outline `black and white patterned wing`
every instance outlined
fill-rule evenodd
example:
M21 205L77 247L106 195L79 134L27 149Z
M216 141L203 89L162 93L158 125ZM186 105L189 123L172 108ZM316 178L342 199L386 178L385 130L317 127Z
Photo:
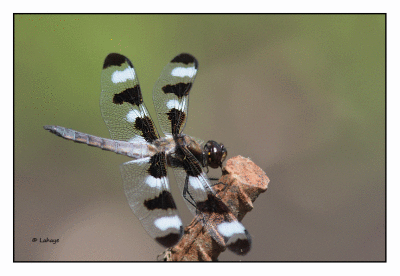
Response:
M138 79L133 66L130 60L124 56L116 53L111 53L106 58L104 62L101 78L101 85L102 91L100 101L100 105L103 118L110 132L111 138L115 140L144 142L145 141L150 143L159 138L157 131L144 103Z
M150 144L160 137L144 104L137 76L130 60L123 55L112 53L105 58L101 79L102 91L100 103L103 118L110 132L112 139L131 142L139 145L144 144L149 146L149 150L143 150L143 158L130 161L121 165L121 171L124 187L124 191L131 209L139 219L149 235L166 248L172 246L179 241L183 233L183 226L170 191L168 183L165 152L151 151ZM138 147L145 149L147 147Z
M176 152L177 156L184 154L185 158L180 158L183 162L182 166L173 168L176 180L183 191L183 196L189 209L194 215L198 215L202 224L214 240L223 247L225 246L233 252L240 255L244 255L248 253L251 247L251 238L248 232L245 228L236 218L229 209L216 194L212 188L206 173L202 169L201 165L192 153L186 147L179 147Z
M182 53L171 60L164 68L160 76L153 89L153 100L162 132L167 136L180 134L183 130L185 125L188 113L188 108L189 92L195 79L198 67L198 62L192 55L188 54Z
M183 226L169 188L167 173L165 152L155 154L151 157L130 161L121 165L121 170L124 186L124 191L128 201L129 205L134 213L138 217L148 234L164 247L171 247L179 241L183 233Z

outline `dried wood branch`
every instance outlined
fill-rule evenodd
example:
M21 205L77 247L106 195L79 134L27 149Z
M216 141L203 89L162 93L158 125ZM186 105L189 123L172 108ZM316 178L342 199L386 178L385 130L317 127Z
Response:
M223 174L214 189L223 202L227 205L240 222L248 211L253 210L253 203L259 195L267 190L269 179L263 170L253 163L250 159L241 156L237 156L228 160L223 170ZM194 218L192 222L185 228L183 236L178 244L159 255L158 260L165 261L217 261L218 255L227 249L221 246L215 242L201 224L197 218Z

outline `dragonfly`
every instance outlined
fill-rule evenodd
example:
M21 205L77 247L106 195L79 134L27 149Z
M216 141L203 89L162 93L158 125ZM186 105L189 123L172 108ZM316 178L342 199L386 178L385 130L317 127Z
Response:
M211 140L204 144L201 140L183 133L188 114L189 94L198 70L198 62L194 56L184 53L175 56L164 68L153 89L153 100L160 128L164 136L160 136L144 103L136 71L128 58L118 53L110 53L105 59L101 75L101 90L100 105L102 117L111 135L111 139L91 135L60 126L48 125L43 127L54 134L63 138L127 156L133 159L120 166L124 190L129 206L149 235L163 247L171 247L178 243L183 234L183 225L170 190L167 167L172 168L176 181L180 187L185 202L192 214L196 216L214 240L220 245L239 255L246 255L251 247L251 238L247 230L237 219L214 191L206 172L211 168L221 168L228 152L224 145Z

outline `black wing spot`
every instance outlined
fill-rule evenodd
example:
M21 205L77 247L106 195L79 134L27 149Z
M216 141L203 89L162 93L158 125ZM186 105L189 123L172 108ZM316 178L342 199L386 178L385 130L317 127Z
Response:
M120 66L124 63L127 62L131 65L129 60L124 56L120 54L116 53L110 53L105 59L103 66L103 69L105 69L111 66Z
M146 200L144 202L144 206L149 210L161 209L163 210L172 209L176 209L176 206L173 200L173 198L170 192L164 190L160 195L152 199Z
M181 164L180 166L184 169L188 176L198 177L201 174L202 170L201 166L197 159L191 154L186 154L185 151L190 151L186 148L184 149L182 145L177 145L175 153L178 159L179 161L180 159Z
M197 208L200 212L208 214L214 214L212 213L224 215L230 213L230 211L228 207L223 203L221 199L210 193L207 196L207 200L200 202L197 203Z
M187 96L192 86L192 83L178 83L174 85L167 85L163 87L162 88L165 94L171 93L174 94L180 99L184 96Z
M182 125L185 121L186 116L185 112L179 110L174 108L173 108L166 114L168 115L168 119L171 123L172 128L172 134L174 135L178 135L182 126Z
M245 230L245 237L247 238L236 238L238 239L231 243L230 244L229 240L227 246L230 250L239 255L245 255L250 251L251 245L251 238L247 230Z
M157 178L166 177L167 175L166 165L165 152L161 152L154 154L150 159L150 164L151 164L148 170L148 173L155 178Z
M155 128L152 121L150 117L145 116L144 118L138 117L136 119L134 124L134 128L142 132L142 136L147 142L151 143L157 139L158 139L158 136L155 130ZM157 155L155 155L151 158L153 158Z
M171 62L174 63L180 63L187 64L194 63L196 70L198 67L198 63L196 59L191 55L190 54L182 53L174 58Z
M122 104L125 102L138 106L143 103L143 100L140 87L141 86L137 85L132 88L129 88L125 90L120 93L114 95L113 99L113 103L116 104Z
M171 233L165 236L156 238L156 241L165 247L169 248L170 247L174 246L180 239L183 233L183 227L180 227L179 231L181 232L179 234L175 233Z

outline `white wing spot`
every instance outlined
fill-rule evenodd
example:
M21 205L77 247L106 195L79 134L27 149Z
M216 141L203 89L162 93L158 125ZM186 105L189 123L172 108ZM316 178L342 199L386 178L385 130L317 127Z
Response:
M131 68L126 68L125 70L121 71L116 71L112 74L111 78L112 82L116 84L117 83L125 82L128 80L134 80L135 78L135 71Z
M147 144L147 142L142 136L136 135L130 139L129 140L128 142L130 143L139 144Z
M179 105L179 101L174 99L170 100L166 103L166 104L169 109L175 108L178 109Z
M178 229L182 226L182 222L178 215L176 215L172 217L163 217L159 218L154 221L155 226L162 231L164 231L170 228L174 228Z
M218 229L219 233L226 237L230 237L236 234L245 234L245 229L243 225L237 221L232 221L234 222L224 222L219 225L218 224Z
M161 189L162 183L162 179L166 177L158 178L156 178L150 175L148 175L145 180L145 183L149 186L153 188L157 188Z
M147 158L142 158L134 160L129 161L123 164L129 164L136 163L141 164L148 163L150 161L150 157L145 157Z
M139 112L136 110L131 110L127 113L126 118L126 120L131 123L134 123L137 118L137 117L141 117Z
M178 110L185 111L185 107L187 107L186 103L187 97L185 97L181 98L181 101L179 101L174 99L170 100L166 103L166 106L170 109L174 108Z
M197 71L198 70L193 67L186 68L184 67L176 67L171 71L171 75L173 76L180 77L193 77L196 73Z
M189 176L189 183L192 188L196 190L198 190L196 189L204 190L203 184L202 183L199 179L198 177Z
M204 189L207 187L203 186L207 183L202 182L200 176L197 177L189 176L189 180L188 178L189 184L189 191L193 193L193 197L199 202L203 201L207 201L208 197L207 191Z

